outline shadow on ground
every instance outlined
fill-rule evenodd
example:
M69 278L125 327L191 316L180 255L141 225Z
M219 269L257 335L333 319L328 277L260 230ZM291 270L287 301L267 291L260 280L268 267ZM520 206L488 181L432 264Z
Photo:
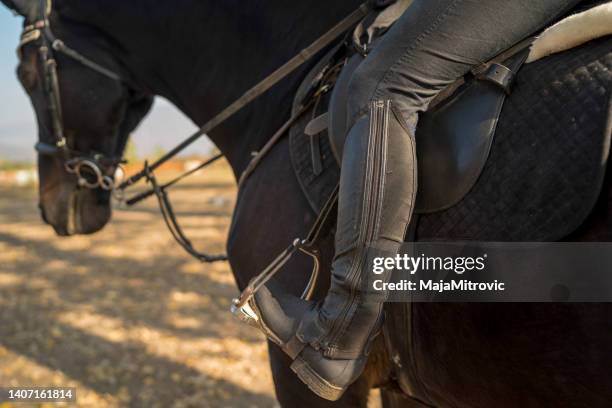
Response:
M237 292L227 264L203 265L183 254L166 232L152 200L136 211L116 210L113 223L102 232L93 236L59 239L40 222L35 207L35 191L0 188L0 385L73 386L77 388L78 406L181 407L270 407L275 405L263 338L257 332L234 321L228 311L231 299ZM215 252L222 251L234 194L231 184L220 181L203 190L191 185L176 192L173 199L187 230L198 246L205 246Z

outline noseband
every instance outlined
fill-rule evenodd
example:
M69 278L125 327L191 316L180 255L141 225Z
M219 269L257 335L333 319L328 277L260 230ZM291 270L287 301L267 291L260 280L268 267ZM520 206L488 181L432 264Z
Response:
M122 77L89 59L66 45L63 41L55 37L50 27L49 18L51 7L51 0L41 0L41 14L38 20L31 25L24 27L18 48L18 54L21 60L22 54L22 49L26 44L34 43L38 44L38 55L43 67L43 88L52 122L53 143L39 141L35 146L36 151L41 155L61 158L64 163L64 168L67 173L77 176L78 187L92 189L98 188L108 191L114 190L115 186L113 171L124 162L120 155L115 157L108 157L103 154L95 152L84 153L71 148L66 138L62 114L61 96L59 85L55 53L60 53L88 68L112 80L126 84Z

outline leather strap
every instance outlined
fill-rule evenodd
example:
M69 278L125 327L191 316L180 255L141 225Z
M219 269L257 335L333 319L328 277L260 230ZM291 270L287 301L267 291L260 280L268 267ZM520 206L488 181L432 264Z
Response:
M487 69L483 72L478 73L474 76L480 80L484 80L493 83L501 88L509 95L511 92L511 88L517 74L522 66L525 62L528 56L530 51L528 47L524 47L519 49L515 49L515 53L509 55L505 53L508 57L503 63L495 61L490 62Z
M477 77L487 71L490 65L497 63L500 63L518 54L522 51L525 51L529 49L531 45L537 37L535 36L531 36L524 39L518 43L508 49L503 51L488 61L475 67L470 70L473 75ZM527 58L528 52L525 58Z
M313 168L313 174L318 177L323 171L323 167L320 144L320 137L318 133L310 138L311 156L311 160Z
M304 133L309 136L313 136L318 134L328 129L329 123L329 113L325 112L311 120L305 127Z
M183 179L207 167L223 157L224 157L221 153L214 156L203 162L194 168L178 176L172 180L158 187L162 190L163 191L169 188L181 181ZM156 187L154 186L149 189L135 195L124 201L127 206L133 206L145 199L153 195L156 191Z
M327 130L329 121L328 111L323 114L318 116L310 121L306 126L304 133L310 137L311 156L311 160L313 168L313 174L316 176L320 175L323 171L323 165L321 156L320 141L320 133Z
M282 346L283 351L294 361L301 352L305 348L306 344L301 341L297 336L293 336L289 341Z
M118 188L123 189L137 182L146 176L148 171L153 171L189 146L204 135L209 133L244 107L257 98L298 68L319 52L329 45L345 32L360 21L370 11L369 3L364 3L360 7L282 66L246 92L235 101L206 123L196 132L149 166L148 170L144 168L139 172L125 180Z
M287 120L258 152L256 152L244 171L242 172L238 184L239 189L267 154L286 133L295 122L313 105L314 101L311 101L302 107Z
M177 219L172 205L165 189L160 186L157 181L153 172L147 172L147 178L153 188L153 192L156 196L158 200L160 211L169 231L175 240L184 250L195 258L202 262L212 263L219 261L226 261L228 257L224 254L209 254L196 250L192 243L185 235ZM145 164L145 169L149 168Z
M506 94L510 94L510 87L516 75L507 67L499 63L492 63L485 72L477 76L478 79L490 82L498 86L504 90Z

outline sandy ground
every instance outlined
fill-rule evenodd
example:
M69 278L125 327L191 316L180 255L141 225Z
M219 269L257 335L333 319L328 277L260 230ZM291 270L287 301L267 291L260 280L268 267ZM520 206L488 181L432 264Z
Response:
M235 320L229 312L230 302L237 290L227 263L201 264L184 253L171 238L152 199L133 209L115 209L113 220L103 231L91 236L59 238L40 219L36 207L37 189L0 186L0 386L50 386L77 387L77 404L13 404L17 408L70 406L102 408L107 407L185 408L190 407L276 407L264 338L255 330ZM185 231L197 247L222 253L233 206L235 191L233 180L225 164L219 164L209 173L194 178L172 191L171 197ZM371 401L378 401L377 393L373 393ZM14 406L0 403L0 408Z
M170 238L152 200L136 209L115 211L112 223L99 234L83 237L57 238L51 229L40 221L36 207L35 188L0 187L0 386L76 386L79 407L274 407L275 402L264 340L256 331L235 321L228 311L231 298L237 294L232 276L226 263L203 265L184 254ZM221 168L211 176L197 178L175 190L172 197L187 232L197 245L222 252L235 192L230 174ZM55 404L27 405L18 403L18 407L59 405Z

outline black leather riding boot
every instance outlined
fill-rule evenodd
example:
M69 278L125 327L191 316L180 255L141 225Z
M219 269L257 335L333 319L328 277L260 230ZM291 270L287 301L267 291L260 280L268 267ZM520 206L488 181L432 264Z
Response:
M390 101L372 101L368 114L359 118L348 134L343 154L336 239L336 255L333 262L331 287L325 299L320 304L311 304L292 297L275 293L272 286L258 293L253 304L265 332L295 360L291 367L308 386L321 397L332 400L338 399L350 384L358 378L365 366L369 345L381 327L383 303L386 299L384 293L375 291L372 286L374 279L389 280L390 270L375 276L372 270L372 260L378 257L395 256L403 240L412 212L415 199L417 179L414 136Z

